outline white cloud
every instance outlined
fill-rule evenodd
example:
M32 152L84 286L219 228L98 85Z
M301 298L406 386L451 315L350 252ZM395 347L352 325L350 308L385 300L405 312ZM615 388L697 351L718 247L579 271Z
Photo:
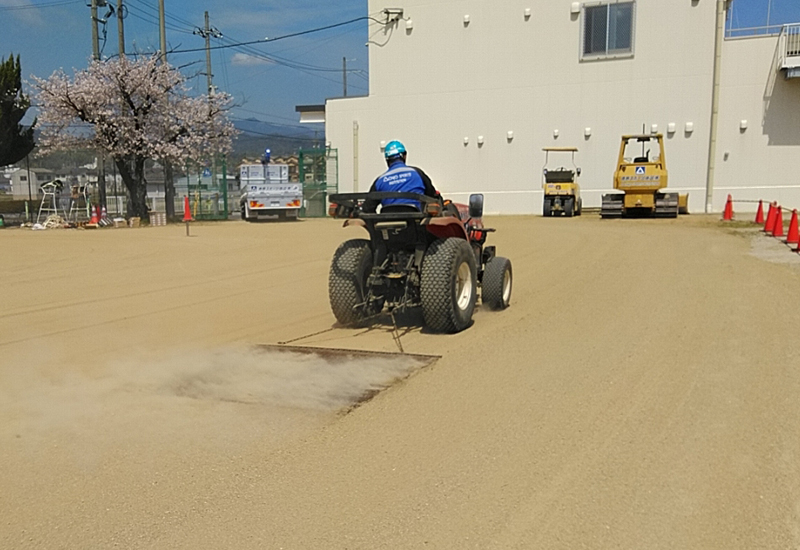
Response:
M0 7L8 7L12 9L6 11L5 13L21 21L25 24L32 25L41 26L44 22L39 8L34 8L34 4L29 0L0 0ZM14 8L21 8L19 9L13 9Z
M245 66L249 66L266 65L272 63L266 59L242 53L235 53L231 59L231 64L234 65Z

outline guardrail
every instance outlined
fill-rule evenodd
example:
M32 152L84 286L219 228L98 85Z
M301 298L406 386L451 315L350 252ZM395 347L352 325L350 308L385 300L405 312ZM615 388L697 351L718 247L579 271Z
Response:
M725 32L725 37L729 39L750 37L757 36L773 36L781 33L785 25L781 24L776 25L749 27L731 28L727 28Z

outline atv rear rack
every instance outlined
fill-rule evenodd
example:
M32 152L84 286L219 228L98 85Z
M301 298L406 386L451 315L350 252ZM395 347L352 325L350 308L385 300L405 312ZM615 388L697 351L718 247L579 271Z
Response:
M368 193L340 193L329 195L330 204L329 213L333 218L361 218L367 220L421 220L441 213L441 199L415 193L401 192L372 192ZM403 199L417 202L425 206L416 212L364 212L365 203L371 203L377 206L382 201L388 199ZM414 206L407 203L404 203L409 206Z

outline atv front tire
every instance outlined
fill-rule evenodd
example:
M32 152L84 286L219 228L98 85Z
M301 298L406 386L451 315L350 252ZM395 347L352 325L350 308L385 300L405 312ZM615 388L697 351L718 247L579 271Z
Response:
M509 307L513 280L512 268L510 260L506 258L495 256L486 263L483 274L482 283L482 303L494 310L501 310Z
M571 197L571 198L566 199L564 207L564 213L565 217L572 217L574 213L575 203L575 199Z
M329 274L329 301L335 317L340 324L347 326L356 326L361 324L369 317L379 312L376 304L371 308L355 306L365 303L368 295L367 281L371 271L373 261L371 248L369 240L359 239L353 239L344 242L339 246L334 254Z
M464 239L452 237L442 240L438 240L430 245L423 259L421 270L420 296L424 320L428 327L436 331L455 333L463 330L470 325L476 302L477 288L477 269L475 256L469 244Z

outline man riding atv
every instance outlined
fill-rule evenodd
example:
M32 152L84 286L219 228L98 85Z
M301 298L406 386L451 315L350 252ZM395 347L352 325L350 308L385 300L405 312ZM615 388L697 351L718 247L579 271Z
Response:
M503 309L509 305L512 279L511 263L508 259L495 256L495 246L484 246L488 233L494 231L484 227L482 221L483 195L471 195L469 206L443 202L424 172L405 164L405 148L398 142L389 142L384 153L390 169L377 179L368 193L345 193L330 195L330 215L346 219L345 226L360 226L368 232L370 239L351 239L341 244L334 255L329 276L329 299L334 316L342 325L363 325L386 309L392 313L420 306L427 327L440 332L458 332L470 326L480 285L482 302L492 309ZM376 213L379 203L382 209Z
M404 145L398 141L390 141L383 150L388 169L373 182L369 192L400 192L421 194L438 199L439 195L427 174L419 168L406 165L407 151ZM362 210L369 213L374 213L379 203L384 207L394 205L410 205L420 211L422 203L409 199L397 198L380 200L367 200L364 204Z

